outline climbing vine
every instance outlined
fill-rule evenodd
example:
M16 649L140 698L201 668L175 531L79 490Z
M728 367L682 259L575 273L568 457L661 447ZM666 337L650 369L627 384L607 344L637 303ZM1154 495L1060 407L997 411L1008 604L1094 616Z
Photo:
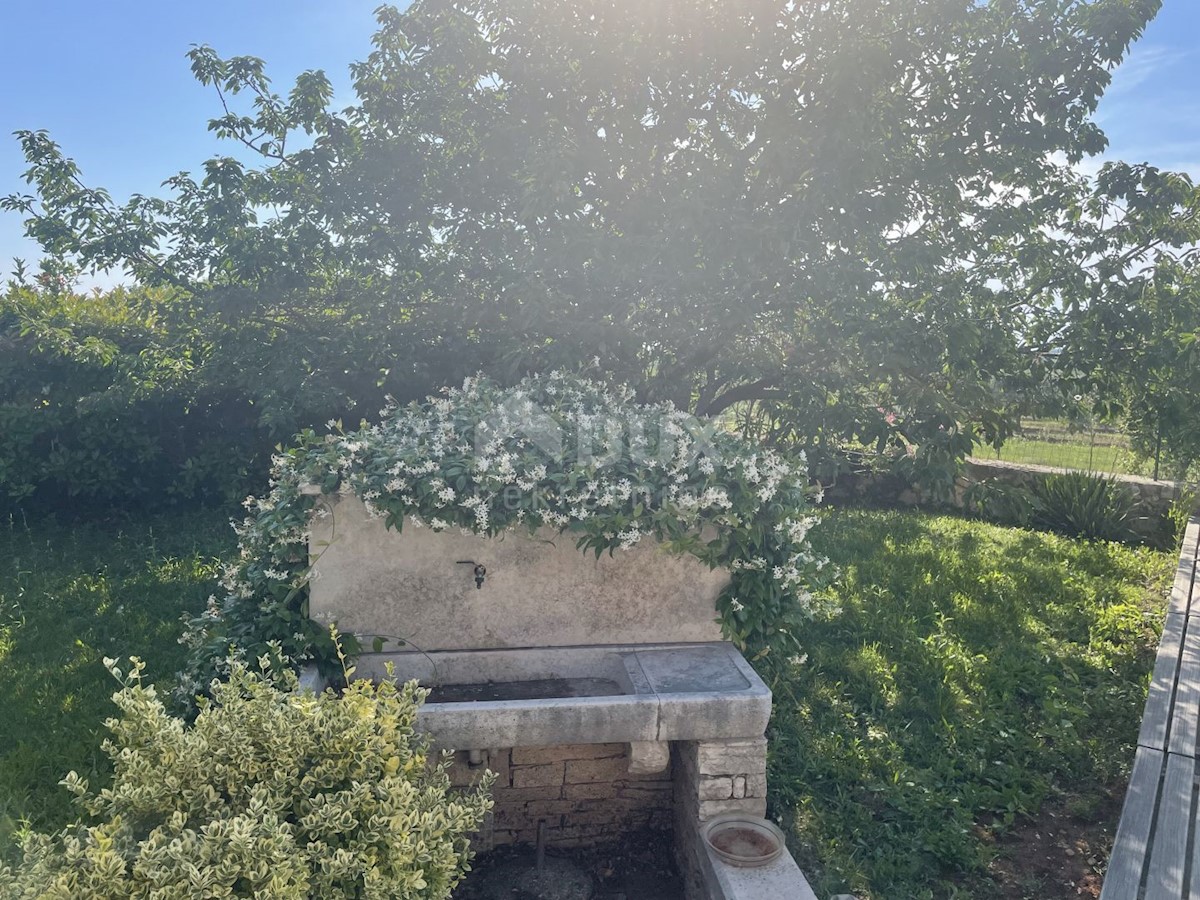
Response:
M239 526L239 556L224 571L221 597L212 597L204 613L190 622L182 641L190 647L192 664L181 685L182 696L194 696L234 653L250 659L274 652L281 666L313 661L326 673L337 669L337 648L326 631L307 616L307 586L313 574L308 543L313 519L331 514L324 497L354 494L390 528L456 529L491 536L507 530L551 528L574 537L581 552L618 554L642 540L660 541L670 552L692 554L706 564L730 568L731 583L718 600L716 612L727 637L756 653L798 652L796 626L825 608L813 591L826 564L808 549L806 536L815 521L810 510L820 491L809 483L803 453L794 459L755 445L667 404L638 405L629 391L580 376L557 372L527 379L509 389L479 377L426 402L388 408L378 424L347 432L335 421L324 436L305 430L292 447L275 456L269 494L245 500L248 515ZM343 636L351 650L361 650L361 636Z

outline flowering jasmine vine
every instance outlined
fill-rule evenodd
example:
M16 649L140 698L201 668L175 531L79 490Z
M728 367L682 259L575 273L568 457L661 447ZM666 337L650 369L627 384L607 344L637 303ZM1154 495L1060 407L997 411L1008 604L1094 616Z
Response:
M237 527L240 553L221 579L222 591L188 627L182 640L191 649L192 669L181 686L183 696L195 695L233 654L256 660L271 641L290 665L314 660L327 673L337 670L337 650L326 631L307 617L307 585L311 577L308 545L310 521L329 514L323 496L353 493L390 528L424 527L492 536L513 528L552 528L572 536L582 552L617 554L651 538L671 552L691 554L711 566L727 566L733 578L715 610L726 635L741 647L764 654L781 641L798 651L791 625L828 609L812 592L826 564L808 548L807 535L816 520L809 511L820 490L810 486L803 454L791 458L748 442L666 404L638 405L629 391L577 376L557 372L527 379L508 389L480 377L429 401L386 409L379 423L347 434L335 423L326 436L304 431L292 448L274 457L269 495L246 500L247 518ZM353 637L342 636L343 645L355 650Z

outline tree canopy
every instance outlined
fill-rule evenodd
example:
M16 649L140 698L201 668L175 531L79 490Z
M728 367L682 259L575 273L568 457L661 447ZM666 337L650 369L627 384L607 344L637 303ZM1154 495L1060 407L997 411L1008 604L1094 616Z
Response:
M762 415L772 436L812 446L831 440L919 446L929 456L960 457L977 438L1002 439L1008 427L1002 383L1032 383L1058 363L1077 313L1155 269L1157 255L1197 240L1196 201L1189 181L1143 167L1115 166L1092 184L1076 165L1106 146L1092 115L1115 66L1160 6L1160 0L737 0L577 0L419 0L404 12L381 6L370 57L352 67L356 101L335 110L330 80L320 71L304 72L286 94L275 92L262 60L196 47L189 53L194 74L217 93L220 113L209 126L239 149L165 181L166 194L121 203L86 185L71 159L43 132L20 133L35 194L7 199L48 253L99 268L124 268L140 282L186 292L189 313L214 335L207 364L221 377L242 379L265 417L294 429L315 408L355 409L387 391L406 399L480 369L504 381L593 358L648 400L667 399L701 414Z

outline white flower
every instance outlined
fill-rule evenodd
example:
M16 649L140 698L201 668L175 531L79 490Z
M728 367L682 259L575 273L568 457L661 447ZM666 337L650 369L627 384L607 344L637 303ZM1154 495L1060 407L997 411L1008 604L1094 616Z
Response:
M642 534L639 530L636 525L631 525L630 527L616 536L619 541L620 549L628 549L640 541Z

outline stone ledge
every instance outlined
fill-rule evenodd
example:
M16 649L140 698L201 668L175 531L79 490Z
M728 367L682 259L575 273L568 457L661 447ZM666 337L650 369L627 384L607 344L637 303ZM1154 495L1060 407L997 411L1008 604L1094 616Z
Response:
M493 748L527 748L512 758L515 765L548 763L544 748L564 745L578 762L599 761L618 757L614 745L634 746L633 767L647 772L666 762L663 743L683 741L737 741L762 734L770 718L771 692L737 650L724 641L699 644L553 647L502 650L363 653L358 659L358 676L379 678L391 662L399 680L416 679L429 686L552 679L597 678L612 682L619 693L579 697L484 700L470 703L428 702L418 711L416 727L430 736L434 747L459 751ZM763 769L708 771L704 774L761 774ZM306 684L315 688L320 682L314 672L305 672Z

